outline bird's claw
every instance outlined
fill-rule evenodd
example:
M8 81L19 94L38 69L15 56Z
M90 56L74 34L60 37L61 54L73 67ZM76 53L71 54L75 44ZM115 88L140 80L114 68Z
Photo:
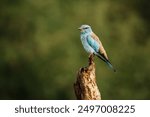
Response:
M93 62L94 54L93 53L89 55L89 64L90 66Z

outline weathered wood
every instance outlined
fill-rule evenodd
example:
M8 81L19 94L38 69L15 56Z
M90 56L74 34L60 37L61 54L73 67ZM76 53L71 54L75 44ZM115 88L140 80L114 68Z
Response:
M92 54L89 58L89 65L88 67L80 68L80 69L77 74L77 79L75 84L74 82L74 89L76 97L79 100L101 100L101 96L97 85L96 82L95 68L95 64L93 60L93 56L94 57Z

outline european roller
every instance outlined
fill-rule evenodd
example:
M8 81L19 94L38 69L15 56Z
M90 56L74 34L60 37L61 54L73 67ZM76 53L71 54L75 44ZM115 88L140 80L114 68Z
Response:
M91 57L91 55L95 55L105 62L112 70L113 68L114 73L116 71L110 62L107 55L105 50L103 46L101 41L99 40L98 36L94 33L89 25L81 25L81 27L77 28L81 31L80 38L84 48L90 55Z

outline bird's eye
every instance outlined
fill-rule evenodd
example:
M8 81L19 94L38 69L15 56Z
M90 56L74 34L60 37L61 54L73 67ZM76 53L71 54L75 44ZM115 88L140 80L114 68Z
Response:
M83 28L86 29L88 29L88 27Z

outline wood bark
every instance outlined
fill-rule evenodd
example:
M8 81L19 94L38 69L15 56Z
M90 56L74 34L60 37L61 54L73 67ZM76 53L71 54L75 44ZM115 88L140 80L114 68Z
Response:
M101 100L101 95L96 82L95 68L95 64L93 60L94 55L91 55L89 58L89 65L86 67L84 67L80 68L78 72L77 73L77 78L75 83L74 84L74 89L76 97L79 100Z

